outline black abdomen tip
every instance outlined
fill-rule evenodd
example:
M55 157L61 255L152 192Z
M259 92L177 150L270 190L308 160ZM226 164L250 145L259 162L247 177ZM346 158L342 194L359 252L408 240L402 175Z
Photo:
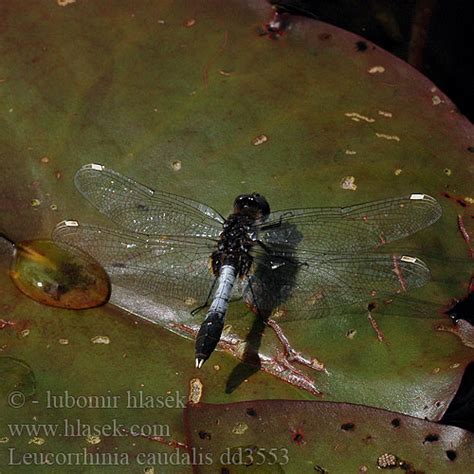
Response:
M206 318L202 324L196 338L195 350L196 362L196 367L200 368L209 357L215 349L220 339L224 325L224 314L213 312L207 314Z

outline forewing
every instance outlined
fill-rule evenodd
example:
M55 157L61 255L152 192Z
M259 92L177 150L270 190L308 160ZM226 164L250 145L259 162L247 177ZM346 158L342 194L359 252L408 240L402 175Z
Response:
M430 279L429 269L422 260L412 257L383 254L351 255L325 256L308 260L304 264L287 258L269 256L257 258L257 266L254 275L250 276L243 292L244 301L255 311L266 317L272 316L280 320L310 319L322 317L330 314L334 308L340 308L363 302L369 303L375 299L403 293L426 284Z
M120 230L79 224L75 221L64 221L59 223L53 232L53 239L60 244L80 249L93 257L104 267L113 284L131 289L141 295L151 294L164 301L170 299L180 307L192 309L206 302L215 279L208 266L210 255L215 245L212 240L203 238L182 238L152 237Z
M151 189L101 165L95 164L84 165L76 174L75 183L77 188L85 198L91 202L98 210L119 225L131 231L145 234L164 235L195 236L214 238L218 237L222 228L223 218L218 212L203 204L187 198Z
M313 208L277 211L271 214L268 221L261 225L258 238L266 245L299 250L327 254L355 253L361 251L374 249L386 243L401 239L430 225L441 216L441 207L434 198L425 194L413 194L409 196L379 201L343 208Z

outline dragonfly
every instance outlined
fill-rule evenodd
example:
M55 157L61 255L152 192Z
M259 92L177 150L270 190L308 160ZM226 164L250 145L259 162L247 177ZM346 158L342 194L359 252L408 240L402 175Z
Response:
M116 225L107 227L84 224L72 219L60 222L53 231L53 239L60 243L80 249L96 259L108 273L111 283L143 295L152 293L196 313L207 307L207 313L197 334L195 346L195 364L199 369L219 344L230 300L241 299L259 317L266 321L275 318L280 322L318 318L331 314L333 309L402 293L422 286L430 280L430 270L420 258L379 251L388 243L404 238L434 223L441 215L441 206L432 196L419 193L345 207L316 207L271 211L268 201L259 193L243 194L235 199L232 213L226 218L212 208L198 201L150 188L99 164L88 164L79 169L75 176L75 184L79 192L101 213Z

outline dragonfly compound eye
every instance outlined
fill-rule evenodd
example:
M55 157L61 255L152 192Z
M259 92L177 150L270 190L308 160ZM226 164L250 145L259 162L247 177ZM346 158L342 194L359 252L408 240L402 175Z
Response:
M247 215L255 219L263 217L265 219L270 213L270 207L267 201L264 197L257 193L248 194L240 195L235 199L234 206L234 212L240 214Z

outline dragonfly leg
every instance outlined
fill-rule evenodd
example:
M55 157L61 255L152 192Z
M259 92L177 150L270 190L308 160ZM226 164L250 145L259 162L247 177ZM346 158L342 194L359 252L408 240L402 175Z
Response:
M264 225L261 228L261 230L266 230L280 227L283 223L283 218L286 217L291 217L293 216L293 212L289 211L285 212L280 216L280 217L278 222L272 224Z
M297 266L308 266L308 263L303 261L299 261L295 260L292 256L288 255L284 255L278 254L278 259L284 262ZM269 255L275 255L275 254L270 247L261 241L260 240L256 240L257 245L258 245Z
M252 303L251 308L254 313L263 321L266 323L268 318L269 314L263 314L260 309L256 299L252 284L251 279L247 278L248 283L248 287L250 291L252 298Z
M266 252L271 255L272 253L270 247L265 244L260 240L256 240L256 243Z
M267 321L268 326L271 327L282 344L284 348L286 355L288 361L293 362L297 362L303 365L321 372L327 372L326 368L324 363L315 358L311 358L306 357L299 352L292 348L289 342L282 329L275 320L270 318Z
M195 316L200 311L209 305L209 302L211 298L211 296L214 290L216 283L218 280L217 276L214 280L214 281L207 297L204 303L204 304L201 305L193 309L190 314L193 316Z

